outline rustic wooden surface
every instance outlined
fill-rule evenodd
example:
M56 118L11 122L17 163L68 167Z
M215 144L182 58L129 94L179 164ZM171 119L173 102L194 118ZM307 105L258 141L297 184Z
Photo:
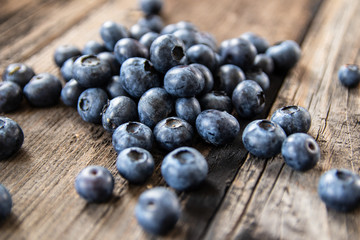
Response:
M242 145L240 136L231 144L217 149L199 141L195 146L207 157L210 169L207 179L197 190L178 194L182 204L183 213L178 224L164 239L360 239L360 211L343 214L327 209L317 195L316 188L319 175L330 168L343 167L359 172L359 135L360 107L359 88L348 90L338 83L336 73L339 66L345 63L360 63L360 14L360 4L358 0L306 0L299 1L281 0L204 1L168 0L162 16L167 24L186 19L193 22L202 30L212 32L219 41L237 36L246 31L254 31L274 42L285 39L293 39L302 44L303 54L301 61L286 78L284 82L281 76L272 76L271 91L267 92L267 109L264 118L283 105L297 104L308 108L312 115L310 134L316 138L322 151L321 161L315 168L305 173L295 172L285 165L280 156L268 160L256 158L248 154ZM146 239L154 237L143 232L137 224L133 212L139 194L147 188L165 184L160 175L159 166L164 153L154 148L157 170L144 186L130 185L120 177L115 168L116 154L111 145L111 135L105 132L102 127L83 122L75 110L60 104L52 108L37 109L30 106L25 102L19 111L5 115L17 121L22 127L25 135L25 142L20 152L8 160L0 162L0 182L10 190L14 203L13 212L7 221L0 223L0 239ZM33 0L13 1L1 0L0 4L2 11L0 18L0 73L10 63L20 61L32 66L37 73L46 72L60 75L52 59L54 49L61 44L71 43L81 47L89 40L100 40L98 29L105 20L113 20L130 27L141 15L134 0L106 1L102 0L78 1ZM84 167L93 164L108 167L115 177L114 196L108 204L88 204L77 195L73 186L76 175ZM247 122L240 121L243 130Z

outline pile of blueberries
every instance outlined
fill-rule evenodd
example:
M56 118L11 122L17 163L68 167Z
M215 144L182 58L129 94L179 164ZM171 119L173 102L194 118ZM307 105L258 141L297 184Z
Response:
M144 183L154 172L154 160L150 152L154 143L168 153L162 161L161 173L168 186L178 191L193 189L206 178L208 171L207 161L199 151L190 147L196 133L207 143L219 146L231 143L240 132L240 126L236 117L243 119L253 119L265 110L265 92L270 88L269 73L289 71L298 61L302 52L295 41L287 40L270 46L267 40L253 33L244 33L239 37L223 41L219 47L211 34L199 31L192 23L183 21L165 26L159 14L163 5L163 0L139 0L140 7L145 14L130 30L115 22L107 21L99 28L103 43L89 41L82 50L72 45L62 45L55 50L54 59L66 83L64 87L57 77L48 73L35 74L31 68L21 63L15 63L8 66L3 74L3 80L0 84L0 112L15 111L20 105L23 95L33 107L48 107L57 104L59 97L65 105L75 107L84 121L102 125L106 131L112 133L112 144L118 154L116 166L120 175L131 183L138 184ZM311 124L310 114L305 108L298 106L287 106L279 109L272 115L271 120L260 119L250 122L243 131L242 140L245 147L251 154L261 158L269 158L281 153L286 163L296 171L306 171L314 167L320 158L320 149L315 140L307 133ZM175 225L180 215L180 205L175 193L164 187L156 187L141 194L134 212L139 223L146 231L155 234L164 234ZM360 200L360 176L346 170L331 170L321 177L318 190L321 198L329 207L344 211L354 209ZM113 195L114 179L109 170L100 166L88 166L79 173L74 183L77 193L89 202L105 202ZM9 118L0 117L0 159L8 158L20 148L25 138L19 125ZM339 70L339 80L347 86L356 86L360 79L360 72L358 66L352 65ZM9 192L0 184L0 218L5 218L10 212L12 204Z

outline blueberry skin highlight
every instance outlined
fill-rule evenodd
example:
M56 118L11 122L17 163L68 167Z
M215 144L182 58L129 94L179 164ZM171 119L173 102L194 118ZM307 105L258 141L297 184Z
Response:
M232 104L231 99L225 92L221 91L212 91L202 96L199 100L201 107L202 110L213 109L215 109L221 111L225 111L231 114L233 107L232 109Z
M112 76L111 80L108 83L105 89L110 99L112 99L119 96L129 96L129 95L123 88L120 78L120 76L114 75L116 76Z
M106 93L103 89L97 88L90 88L81 93L79 97L77 107L78 112L81 117L84 121L97 124L101 124L102 119L101 115L103 107L105 106L108 100L108 97Z
M193 97L198 94L201 93L205 85L205 81L200 71L195 67L188 65L180 65L182 66L177 66L170 69L166 74L164 78L164 87L166 91L170 94L175 97Z
M282 71L287 71L296 65L301 56L301 50L299 45L294 41L290 40L286 40L268 48L265 54L272 58L275 66L275 70Z
M194 97L190 98L178 98L175 103L175 110L177 117L183 119L192 125L194 125L196 120L196 118L201 112L201 107L199 101Z
M176 117L171 117L164 119L157 123L154 129L154 135L157 142L160 147L168 151L170 151L183 146L190 146L194 135L194 131L192 126L184 120Z
M163 6L164 2L163 0L139 0L139 4L140 8L145 14L146 15L159 14Z
M186 52L187 59L189 63L198 63L203 65L210 69L213 72L215 72L218 66L216 65L218 65L215 53L209 46L202 44L198 44L191 46Z
M136 40L131 38L123 38L117 42L114 48L114 53L116 58L120 64L122 64L128 59L134 57L148 58L149 53L147 48L141 44Z
M135 210L135 215L139 225L147 232L157 235L163 235L168 232L173 228L180 217L181 211L181 207L176 195L171 191L163 187L157 187L144 191L140 196L136 205Z
M201 95L209 92L213 89L214 85L214 78L210 70L205 66L201 64L195 63L188 65L197 68L201 73L203 77L205 82L203 90L201 91L199 95Z
M248 119L254 117L259 114L264 110L265 106L265 95L262 88L255 81L251 80L245 80L237 85L233 92L232 97L232 102L234 107L236 111L240 117Z
M125 96L120 96L113 99L106 104L103 109L102 120L102 124L105 130L109 132L113 133L117 127L124 123L137 120L137 106L135 102L130 98Z
M254 61L254 66L259 68L263 70L265 73L269 75L270 74L274 71L274 63L272 59L272 58L265 54L257 54Z
M78 57L79 56L73 57L72 57L66 60L62 66L61 65L60 72L63 78L66 82L71 81L69 80L73 79L73 72L72 74L73 65L75 61Z
M129 122L121 125L116 129L112 136L112 143L114 148L118 153L127 148L132 147L136 147L143 148L149 151L151 150L153 144L154 138L152 130L144 124L137 122Z
M140 121L152 129L158 122L167 117L173 112L174 104L172 97L167 93L165 89L161 88L151 88L142 95L138 103L138 113Z
M105 21L100 28L100 35L103 40L105 44L105 46L109 51L113 51L115 45L120 39L129 37L129 34L126 28L122 25L116 23L112 21Z
M312 168L316 165L320 158L320 149L318 145L314 139L310 135L303 133L294 133L285 139L284 143L283 141L281 152L284 159L288 166L289 166L295 170L300 171L306 171Z
M333 169L328 171L321 176L319 180L318 187L318 193L321 199L326 205L328 207L335 210L343 212L347 212L352 210L358 207L360 202L360 177L355 173L345 169Z
M99 166L89 166L80 171L80 173L76 176L75 183L75 188L78 194L88 202L93 203L100 203L108 201L112 195L113 190L114 186L114 180L112 175L109 170L103 167Z
M196 120L196 127L197 131L201 137L203 139L207 142L212 144L216 146L223 145L231 142L235 139L238 134L240 130L240 126L238 122L235 117L225 111L221 111L213 109L209 109L204 111L199 114Z
M257 120L253 121L247 125L243 133L242 138L243 143L246 149L252 154L258 157L263 158L269 158L274 156L280 153L283 141L286 139L286 135L282 128L274 122L267 120L263 119L261 120Z
M144 25L138 24L139 23L132 25L130 29L130 32L131 38L138 40L145 34L152 31L151 30L151 29Z
M358 65L352 64L347 64L342 66L341 66L338 72L338 77L341 84L345 86L350 88L355 87L359 84L360 80L360 70Z
M24 140L24 136L23 132L21 128L16 122L9 118L5 117L0 117L0 160L6 159L10 157L14 154L20 149L22 145Z
M4 82L0 82L0 113L3 112L10 112L15 110L19 108L20 107L23 96L22 90L21 90L20 86L13 82L9 81L2 81Z
M173 188L177 190L182 191L195 187L205 179L207 175L208 171L208 166L207 162L205 158L200 152L193 148L189 147L182 147L178 148L166 155L161 165L161 172L167 184Z
M10 215L13 203L12 204L12 199L10 194L8 190L1 184L0 185L0 221L5 219Z
M85 88L89 88L100 87L106 85L111 78L111 70L110 66L107 61L102 60L96 56L92 55L85 55L76 59L73 65L73 78L77 80L79 84Z
M224 91L226 92L228 96L232 96L232 94L237 85L241 82L245 80L245 75L243 71L237 66L232 64L225 64L220 67L217 73L218 78L219 82L219 90Z
M139 39L139 42L143 45L150 51L150 49L151 45L156 38L160 36L161 35L155 32L149 32L145 34Z
M288 135L299 132L306 133L307 133L310 128L311 124L311 116L309 112L304 108L299 106L286 106L276 110L273 114L271 118L271 121L275 122L282 127L286 134Z
M28 84L26 84L23 90L25 97L29 102L32 105L36 107L48 107L53 106L58 103L59 98L61 93L62 87L60 80L55 76L51 74L47 73L40 73L32 78Z
M183 64L186 60L185 51L185 46L183 42L178 38L173 35L169 34L165 34L160 36L153 41L150 48L150 60L153 64L156 70L164 74L171 68L175 66Z
M127 148L121 151L118 155L116 163L116 167L121 176L127 180L131 183L138 184L144 183L152 174L154 170L154 161L152 155L146 150L142 148L134 147L130 147L132 148Z
M9 81L13 82L17 84L22 88L28 83L35 74L32 68L22 63L13 63L9 65L8 65L3 73L2 77L3 81Z
M72 57L74 57L82 55L80 49L79 50L76 46L70 45L62 45L58 47L57 47L54 54L54 60L56 64L58 67L62 67L62 66L66 60Z
M162 84L162 80L160 76L150 61L144 58L140 58L136 57L137 58L131 58L125 61L122 65L120 71L120 80L123 87L126 92L130 95L135 98L139 98L148 90L155 87L160 87Z
M61 91L61 99L64 104L68 106L74 107L76 108L77 107L78 99L82 92L85 91L85 88L81 87L78 82L74 79L71 79L70 81L65 84Z

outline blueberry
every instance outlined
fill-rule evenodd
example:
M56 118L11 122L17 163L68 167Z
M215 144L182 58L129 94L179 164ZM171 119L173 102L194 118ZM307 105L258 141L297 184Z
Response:
M136 40L131 38L123 38L117 42L114 48L114 53L116 58L120 64L122 64L128 59L134 57L148 58L149 53L147 48L141 44Z
M195 124L196 118L200 113L201 111L201 107L199 101L194 97L190 98L179 98L176 100L175 107L175 111L177 116L182 119L193 125Z
M133 25L130 28L130 33L131 37L137 40L138 40L144 35L149 32L151 32L151 29L144 25L138 23Z
M189 147L182 147L178 148L166 155L161 165L161 172L167 184L173 188L180 191L186 190L195 187L205 179L207 175L208 171L208 166L207 162L205 158L200 152L193 148Z
M311 124L311 118L310 114L305 108L298 106L286 106L276 110L273 114L271 118L272 121L275 122L281 126L287 135L288 135L299 132L307 133L310 128Z
M76 46L70 45L62 45L58 47L57 47L54 54L54 60L55 62L58 67L61 67L66 60L72 57L80 56L81 55L81 51Z
M73 78L77 80L81 86L86 88L101 87L107 84L107 83L111 78L111 69L109 63L93 55L85 55L76 59L73 65Z
M358 65L352 64L347 64L342 66L341 66L338 72L338 77L341 83L342 84L347 87L352 88L350 87L355 87L359 84L360 80L360 70Z
M201 73L205 81L204 87L200 95L203 94L210 92L213 89L214 85L214 79L212 74L210 70L205 66L201 64L195 63L189 65L196 68L201 71Z
M124 123L137 120L137 106L135 102L131 99L128 97L124 96L120 96L115 98L114 98L105 105L102 116L102 124L105 129L106 130L110 132L114 132L117 127Z
M120 74L119 73L120 69L120 65L116 58L114 54L109 52L102 52L98 54L97 53L97 57L101 60L99 61L107 62L109 65L111 70L111 74L112 76Z
M355 173L345 169L332 169L323 174L320 178L318 185L318 193L320 197L325 203L327 207L340 211L345 212L350 211L354 209L359 206L360 202L360 176Z
M219 51L218 50L217 46L217 42L215 38L211 33L207 32L197 32L197 43L199 44L203 44L208 46L215 52Z
M151 88L158 87L162 86L162 79L150 61L144 58L130 58L123 63L120 70L120 80L123 87L126 92L130 95L135 98L140 98L145 92Z
M153 234L157 234L162 235L168 232L173 228L180 217L181 212L180 205L176 195L171 191L163 187L157 187L147 190L141 194L136 205L135 210L135 215L138 222L141 227L146 231Z
M188 49L192 46L196 44L197 44L197 36L198 36L196 31L189 29L179 29L172 33L175 37L176 37L183 41L184 45L185 45L185 49Z
M270 46L268 41L264 38L261 37L254 33L250 32L243 33L240 37L245 39L249 41L255 46L258 53L264 53L269 47Z
M12 204L12 199L10 194L8 190L1 184L0 185L0 221L5 219L10 215L13 203Z
M232 64L225 64L220 67L217 74L218 75L219 85L219 90L225 91L226 92L228 96L232 96L232 94L236 86L241 82L245 80L245 75L243 71L237 66Z
M306 171L314 167L318 161L320 157L320 149L318 145L314 139L310 135L303 133L295 133L286 138L287 139L283 142L281 152L283 157L286 163L292 168L298 171Z
M290 40L286 40L268 48L265 54L272 58L275 66L275 70L286 71L294 67L300 58L301 54L301 50L298 44L294 41Z
M272 59L272 58L265 54L257 54L254 61L254 66L259 68L263 70L266 74L271 74L274 70L274 63Z
M163 6L164 2L163 0L139 0L139 4L140 8L146 15L159 14Z
M108 100L108 97L106 93L103 89L97 88L90 88L81 93L79 97L77 107L78 112L81 117L84 121L93 123L98 124L100 124L102 119L101 115L103 107L104 107Z
M61 65L60 71L63 78L66 82L71 81L69 80L73 79L73 65L75 61L78 57L77 55L76 57L72 57L66 60L62 66Z
M100 203L108 201L112 195L113 190L114 186L114 179L112 175L109 170L103 167L99 166L89 166L80 171L80 172L76 177L75 184L75 188L78 194L88 202Z
M26 98L30 104L36 107L47 107L55 105L58 101L61 93L62 86L60 80L55 76L51 74L47 73L40 73L32 78L28 84L24 88L24 94Z
M248 71L246 71L245 75L247 80L252 80L258 83L264 91L268 90L270 87L270 81L268 75L265 73L260 69L256 67L252 67L254 68L249 68Z
M149 32L145 34L139 39L139 42L143 45L150 51L150 49L151 45L156 38L160 36L158 33L154 32Z
M257 120L253 121L247 125L243 133L242 138L243 143L246 149L252 154L258 157L265 158L269 158L274 156L280 153L283 141L286 139L286 135L282 128L274 122L268 120L262 119L264 120Z
M215 53L209 46L202 44L197 44L192 46L186 51L186 53L187 59L189 63L198 63L203 65L213 72L215 72L218 66L216 65L218 65Z
M3 81L5 82L0 82L0 112L10 112L15 110L19 108L23 97L23 94L20 86L17 84L13 82L9 81Z
M167 93L165 89L161 88L151 88L143 94L138 103L138 113L140 121L151 128L152 128L161 120L167 117L172 113L174 106L173 100L169 94Z
M102 24L102 25L100 29L100 34L105 44L105 46L109 51L113 51L115 45L120 39L129 37L129 33L125 27L112 21L107 21Z
M158 33L161 31L164 25L163 21L161 17L157 15L149 15L139 19L138 22L139 25L145 26L151 30L152 31Z
M129 96L127 92L124 89L121 82L120 77L121 76L112 76L111 80L110 80L106 86L106 91L110 99L112 99L119 96Z
M23 132L21 128L16 122L9 118L4 117L0 117L0 160L6 159L13 155L14 154L20 149L22 145L24 140L24 136Z
M152 147L154 137L151 129L145 125L141 123L137 122L129 122L121 125L116 129L112 136L112 143L114 148L118 153L126 148L133 147L138 147L143 148L150 151Z
M157 142L160 147L168 151L172 150L179 147L191 145L194 134L193 127L189 123L182 119L175 117L171 117L164 119L157 123L154 129L154 135Z
M93 40L90 40L85 44L83 49L82 51L82 55L96 55L102 52L106 52L107 50L104 44L98 42Z
M13 82L17 84L22 88L26 85L35 74L32 68L22 63L14 63L7 66L1 78L5 81L9 81Z
M205 85L205 80L203 76L198 68L188 65L180 65L182 66L177 66L170 69L166 74L164 78L164 87L167 92L173 96L178 97L192 97L202 92Z
M85 89L86 88L81 87L78 82L74 79L71 79L70 81L65 84L61 91L61 99L64 104L68 106L75 107L77 107L78 99L81 94Z
M265 95L262 88L255 81L249 80L245 80L238 84L234 90L232 96L232 102L235 109L239 116L243 118L250 118L254 117L259 114L264 110L265 106Z
M199 114L196 120L196 127L197 131L202 138L207 142L217 146L226 144L231 142L235 139L238 134L240 130L240 126L238 122L235 117L226 112L213 109L209 109L204 111Z
M230 97L224 92L222 91L212 91L202 96L199 101L201 106L201 109L204 110L211 109L215 109L221 111L225 111L229 113L233 112L232 111L232 105Z
M180 65L186 60L184 43L176 37L170 34L166 34L160 36L153 41L150 48L150 59L154 66L156 70L164 74L171 68L175 66Z
M154 170L154 161L152 155L146 150L142 148L136 147L130 147L132 148L127 148L121 151L118 155L116 163L116 167L121 176L127 180L131 183L138 184L145 182L152 174Z

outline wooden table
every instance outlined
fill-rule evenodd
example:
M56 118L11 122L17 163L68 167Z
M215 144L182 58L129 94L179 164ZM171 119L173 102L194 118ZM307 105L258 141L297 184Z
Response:
M253 31L267 38L271 43L286 39L294 39L300 43L303 51L301 62L286 76L272 76L271 89L267 94L267 109L262 117L267 118L279 107L291 104L301 105L309 110L312 116L312 124L309 134L315 137L321 148L321 160L315 168L305 173L295 172L288 167L280 156L269 159L260 159L248 154L241 142L241 135L231 144L221 147L213 147L201 142L195 146L206 156L210 169L207 179L196 191L177 193L182 205L182 216L175 228L163 239L360 239L360 210L344 214L326 208L317 195L317 184L320 174L332 168L345 168L360 172L359 163L360 150L359 139L360 105L359 88L348 89L340 85L337 78L337 71L343 63L360 63L360 1L356 0L240 0L197 0L167 0L163 15L166 24L189 19L202 30L213 33L218 41L237 36L246 31ZM130 185L120 177L115 167L116 155L111 143L111 135L98 126L83 122L75 110L58 103L57 107L37 109L24 102L20 110L6 115L19 123L25 134L25 141L20 152L8 160L0 161L0 182L6 186L12 194L14 205L10 218L0 224L0 239L142 239L155 238L142 231L136 222L133 212L139 194L149 187L166 185L158 170L164 153L155 149L156 169L151 179L141 186ZM105 20L117 21L128 27L135 23L141 15L135 0L95 0L81 1L33 0L11 1L2 0L0 23L0 73L11 62L23 62L33 67L36 73L48 72L61 76L52 59L55 47L67 43L74 44L81 48L88 40L100 40L98 29ZM115 178L114 196L108 204L88 204L75 193L74 180L78 172L86 166L93 164L105 166L112 172ZM240 119L242 131L248 122Z

